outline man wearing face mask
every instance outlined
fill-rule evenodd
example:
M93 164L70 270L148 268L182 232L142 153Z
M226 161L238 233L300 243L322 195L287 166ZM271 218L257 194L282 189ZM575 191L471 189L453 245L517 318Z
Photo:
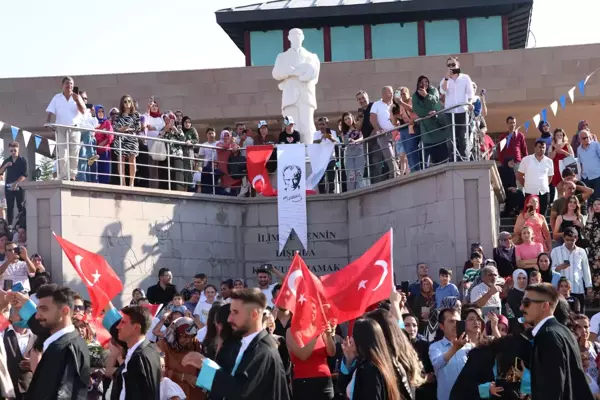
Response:
M449 57L447 61L448 72L440 83L441 93L445 95L445 101L444 108L456 107L447 112L453 117L455 136L455 151L457 151L457 161L467 160L471 150L471 144L469 139L468 124L468 112L473 108L471 104L475 98L472 81L469 75L461 73L460 64L456 57ZM467 105L459 106L463 104Z

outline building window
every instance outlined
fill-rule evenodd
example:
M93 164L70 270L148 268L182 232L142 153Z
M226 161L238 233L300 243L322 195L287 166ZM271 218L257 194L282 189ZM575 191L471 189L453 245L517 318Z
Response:
M374 59L389 58L393 58L414 57L418 56L418 30L416 21L408 23L397 23L372 25L371 29L372 47L372 55Z
M275 30L271 31L254 31L250 32L250 40L251 60L253 66L265 66L274 65L276 56L283 51L283 42L282 38L283 32L280 30Z
M324 46L323 29L309 28L311 29L302 29L304 34L304 38L303 47L309 51L316 54L321 62L324 62Z
M437 21L429 21L425 23L426 55L431 55L454 54L460 53L460 45L459 20L439 20Z
M492 16L494 17L476 18L467 18L467 28L468 48L469 52L476 52L499 51L503 50L502 25L502 18L499 16Z
M350 61L365 60L364 42L364 28L361 24L360 26L338 27L331 27L331 49L332 61Z

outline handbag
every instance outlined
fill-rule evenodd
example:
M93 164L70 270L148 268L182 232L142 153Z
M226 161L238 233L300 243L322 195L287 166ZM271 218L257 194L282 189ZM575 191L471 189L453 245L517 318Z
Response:
M167 156L167 151L166 146L164 142L155 140L152 144L150 148L151 158L155 161L162 161L166 160Z

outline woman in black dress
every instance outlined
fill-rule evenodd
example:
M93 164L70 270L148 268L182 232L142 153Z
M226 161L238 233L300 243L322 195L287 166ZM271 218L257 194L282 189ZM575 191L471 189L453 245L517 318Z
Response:
M125 167L125 163L127 163L129 174L129 186L134 186L136 170L136 158L139 152L139 142L137 137L133 136L138 134L141 130L141 122L139 113L136 110L134 102L131 96L126 95L121 98L119 108L119 113L113 125L115 132L128 134L128 136L114 135L116 136L112 146L115 153L119 158L118 168L121 186L126 186Z

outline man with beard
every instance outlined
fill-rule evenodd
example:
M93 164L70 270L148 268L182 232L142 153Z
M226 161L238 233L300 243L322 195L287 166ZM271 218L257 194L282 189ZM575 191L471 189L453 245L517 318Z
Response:
M213 361L196 352L188 353L183 360L183 365L191 365L201 370L195 385L211 392L211 397L232 399L237 398L242 398L250 400L289 400L290 396L282 361L277 349L277 344L273 338L263 327L263 313L266 307L266 297L258 288L236 290L232 293L230 306L231 310L228 320L233 330L241 336L241 347L236 357L232 371L226 371Z
M590 400L594 398L592 394L584 373L579 348L574 335L567 327L558 322L553 315L559 301L559 295L556 289L549 283L541 283L541 284L529 285L526 289L522 302L521 309L526 322L534 327L532 331L533 341L533 350L531 360L531 379L532 399Z
M55 284L42 285L37 291L38 306L19 293L9 293L10 300L16 308L20 308L19 314L23 321L27 321L32 332L38 336L47 338L43 344L43 354L33 376L25 399L38 400L83 400L87 398L88 386L90 378L90 362L88 348L85 342L72 324L75 292L68 288L59 286Z

